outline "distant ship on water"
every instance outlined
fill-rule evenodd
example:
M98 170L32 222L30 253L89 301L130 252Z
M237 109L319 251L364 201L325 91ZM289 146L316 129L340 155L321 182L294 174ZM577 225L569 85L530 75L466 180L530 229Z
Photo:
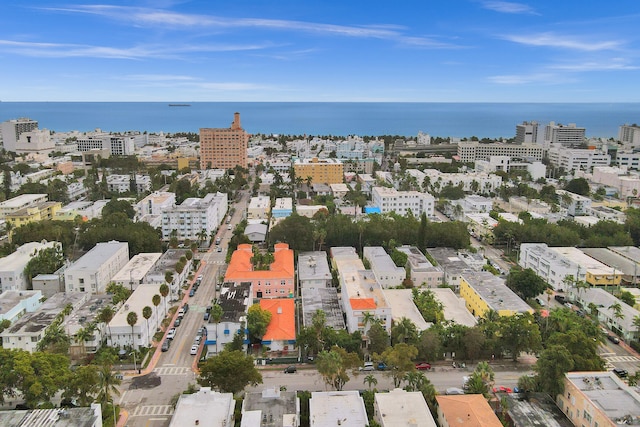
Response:
M168 106L173 107L188 107L192 105L190 104L168 104Z

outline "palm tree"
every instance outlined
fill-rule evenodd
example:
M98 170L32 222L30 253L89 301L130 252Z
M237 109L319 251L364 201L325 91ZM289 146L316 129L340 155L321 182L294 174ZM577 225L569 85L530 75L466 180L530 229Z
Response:
M621 320L625 317L623 313L622 312L622 307L620 303L616 302L607 308L613 311L613 318L617 321L619 322Z
M99 320L100 321L106 324L109 332L109 336L111 340L111 345L113 345L109 322L110 324L110 322L113 318L115 314L113 308L110 306L105 306L100 312L98 316Z
M89 327L86 328L82 328L75 334L74 338L77 343L81 345L82 351L83 356L86 356L86 352L85 341L92 336L93 332Z
M162 297L164 301L164 304L165 308L164 315L166 316L167 311L166 304L166 298L169 293L170 289L168 285L165 283L164 283L160 285L159 290L160 294Z
M415 325L409 318L402 317L399 322L395 323L392 327L391 332L392 344L394 345L398 343L406 343L413 344L414 341L417 340L418 333L417 329Z
M364 378L363 382L368 385L369 390L371 390L373 384L373 386L374 386L378 384L378 380L377 379L373 374L369 374Z
M131 331L132 339L132 348L135 349L135 345L134 328L138 320L138 316L137 313L133 312L129 312L127 315L127 322L131 327L132 333Z
M102 364L99 373L100 373L99 385L100 390L97 399L105 408L107 403L113 402L111 395L120 396L120 391L117 386L121 385L121 380L117 378L111 369L113 367L109 364Z
M411 392L421 390L426 378L422 372L416 371L410 371L405 374L404 380L407 382L406 390Z
M221 320L224 313L223 308L218 304L214 304L210 312L209 317L210 321L214 323L215 324L216 336L216 352L217 354L218 346L218 338L217 329L218 325Z
M152 315L153 313L153 309L149 306L145 306L142 310L142 315L145 319L147 324L148 336L150 336L149 325L149 319Z
M155 307L156 315L156 330L157 330L159 325L158 324L159 320L158 307L161 301L161 296L158 294L154 294L152 298L152 302Z
M640 333L640 315L638 315L634 317L632 323L633 325L636 329L635 333L637 338Z

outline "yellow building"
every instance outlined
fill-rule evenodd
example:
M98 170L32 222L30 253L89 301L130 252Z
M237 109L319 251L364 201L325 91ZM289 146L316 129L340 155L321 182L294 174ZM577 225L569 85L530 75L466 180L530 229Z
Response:
M507 287L504 280L486 271L460 276L460 295L465 301L465 305L471 314L478 318L483 317L487 311L492 310L496 311L501 316L510 316L515 314L528 312L532 314L534 310L519 297L512 290Z
M230 128L200 128L200 157L201 169L232 169L238 166L245 168L247 167L247 153L249 134L241 127L240 118L240 114L236 112Z
M53 219L55 214L62 206L60 202L42 202L32 206L21 209L6 215L5 220L16 228L28 223Z
M293 166L295 172L295 176L301 178L305 183L309 176L311 179L311 184L317 183L322 184L334 184L343 183L344 171L344 164L339 160L330 158L326 159L310 158L312 159L299 159L295 161Z
M621 380L611 371L604 372L570 372L565 374L563 394L558 395L556 399L558 405L575 426L583 426L612 427L627 424L623 421L630 420L634 425L640 417L640 395Z

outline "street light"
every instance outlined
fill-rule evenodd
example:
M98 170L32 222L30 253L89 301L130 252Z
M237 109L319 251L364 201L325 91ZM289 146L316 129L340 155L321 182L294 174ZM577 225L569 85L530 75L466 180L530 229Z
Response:
M130 355L133 355L134 361L134 371L137 371L136 354L135 350L131 352Z

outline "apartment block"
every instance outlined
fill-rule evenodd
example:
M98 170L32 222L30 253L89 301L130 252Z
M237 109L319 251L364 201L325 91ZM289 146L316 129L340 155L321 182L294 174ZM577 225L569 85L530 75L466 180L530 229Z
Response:
M407 255L407 268L414 287L418 287L435 288L442 284L444 275L442 270L433 265L417 247L411 246L402 246L395 249Z
M38 290L11 290L9 291L2 291L0 294L0 321L7 320L13 323L13 322L27 313L35 311L41 305L43 297L42 293Z
M517 144L536 144L540 142L539 137L539 128L539 123L536 121L526 122L516 125L516 133L514 142Z
M235 402L233 393L221 393L216 391L212 391L210 387L201 387L196 393L180 395L170 422L169 427L174 427L195 426L202 425L202 427L229 427L234 425L234 412Z
M62 208L61 202L41 202L34 205L20 209L5 215L5 221L12 224L16 228L29 223L55 219L56 212Z
M396 287L401 285L407 274L405 268L403 267L396 266L393 260L386 252L383 247L363 247L363 258L369 262L372 270L379 284L384 288Z
M269 197L265 196L259 196L255 197L252 197L247 208L247 220L251 221L252 220L266 221L268 219L271 209L271 201Z
M560 204L563 208L567 209L567 213L571 216L576 216L587 215L590 209L591 209L592 201L589 197L587 197L574 193L564 190L556 190L556 194L557 194L559 198Z
M555 145L550 147L547 153L549 161L554 167L561 167L568 171L577 170L590 171L592 168L602 166L609 166L611 162L611 156L605 150L592 148L587 149L571 148L561 145Z
M207 356L214 355L223 350L225 345L231 342L236 334L237 334L244 328L245 339L243 344L245 350L249 342L246 327L246 322L247 312L252 300L251 295L251 284L246 282L240 283L230 283L228 282L223 284L219 291L218 304L222 307L223 315L218 323L204 323L207 330L206 340L205 343Z
M310 422L310 427L324 427L331 426L352 427L365 427L369 425L368 419L363 399L360 395L358 391L331 391L327 392L312 392L309 402Z
M626 124L619 127L618 140L627 146L636 147L640 145L640 127L636 124Z
M439 395L435 397L438 405L437 412L438 423L442 427L501 427L502 424L496 415L484 396L480 394L467 394L463 395Z
M556 144L567 146L576 146L585 143L586 129L582 127L577 127L576 123L569 123L568 125L558 124L552 121L545 128L545 134L544 139L545 143Z
M640 417L640 395L619 378L611 371L605 372L570 372L565 374L564 383L564 392L557 396L556 400L560 408L575 426L614 427L619 425L634 424Z
M0 202L0 219L5 219L7 215L23 209L30 207L35 206L40 203L46 202L48 198L47 194L23 194L2 202Z
M65 270L64 274L66 292L71 292L104 293L107 286L118 271L120 271L129 260L129 251L127 242L110 241L99 243L93 248Z
M260 299L265 298L277 298L292 297L294 293L295 270L294 263L294 253L286 243L277 243L274 248L273 261L270 265L268 270L255 269L252 263L253 253L253 246L248 244L240 244L233 253L225 275L224 281L237 284L249 282L252 286L252 298Z
M341 160L331 158L321 159L315 157L311 158L299 159L295 160L293 165L295 172L295 176L303 179L304 181L311 177L311 183L335 184L344 182L344 166Z
M461 162L474 162L477 160L486 160L492 156L503 156L532 159L534 161L542 161L544 154L543 146L538 144L517 144L495 143L481 143L478 141L461 141L458 145L457 155L459 156Z
M572 289L569 294L570 299L578 302L587 309L595 307L597 317L599 321L607 325L613 331L620 336L626 341L630 342L636 338L638 333L637 328L634 324L634 319L640 315L639 311L620 300L604 289L598 288L580 288ZM617 304L620 304L620 313L618 313L611 307Z
M300 402L295 391L286 391L275 388L266 388L259 392L248 392L244 394L244 399L242 405L242 422L240 427L258 427L267 423L275 427L298 427L300 415Z
M397 388L385 393L375 393L374 400L374 420L382 427L397 427L404 426L427 427L436 427L437 425L421 392L410 392Z
M112 277L111 281L117 284L130 289L132 291L144 282L146 276L156 264L161 257L163 253L139 253L130 259L125 266Z
M29 261L41 250L52 248L57 248L62 252L62 247L60 243L56 242L29 242L17 248L16 251L0 259L0 288L2 292L7 291L22 291L28 289L28 277L25 275L24 270Z
M0 123L0 134L3 142L3 146L6 151L16 152L18 142L23 134L38 130L38 123L36 120L32 120L28 118L19 118Z
M140 218L146 215L162 215L164 210L172 208L175 203L175 193L159 191L156 191L146 197L136 204L136 216Z
M460 295L465 301L468 311L477 318L481 318L490 310L496 311L501 316L511 316L516 314L528 312L533 314L533 309L516 294L510 289L506 285L504 280L486 271L477 272L473 275L462 275L460 286Z
M428 217L434 216L435 199L431 194L414 191L399 191L393 188L383 187L373 187L372 192L372 201L373 205L379 207L382 213L388 213L393 212L402 216L406 215L410 212L414 217L419 217L424 213Z
M327 259L327 254L323 251L316 251L312 252L303 252L298 255L298 284L299 289L316 288L327 288L331 286L332 276Z
M132 176L128 175L117 175L113 174L106 177L107 187L108 191L118 193L124 193L128 192L143 193L151 190L151 178L147 175L136 174Z
M241 127L240 118L240 113L234 113L234 120L229 128L200 128L200 160L202 169L232 169L238 166L246 168L248 163L247 153L249 134Z
M206 236L210 236L212 231L218 228L225 216L228 209L228 197L226 193L209 193L203 198L189 198L183 201L181 205L164 208L162 212L162 236L163 240L169 240L172 236L174 231L179 241L183 241L187 239L194 241L198 241L201 236L206 232Z

